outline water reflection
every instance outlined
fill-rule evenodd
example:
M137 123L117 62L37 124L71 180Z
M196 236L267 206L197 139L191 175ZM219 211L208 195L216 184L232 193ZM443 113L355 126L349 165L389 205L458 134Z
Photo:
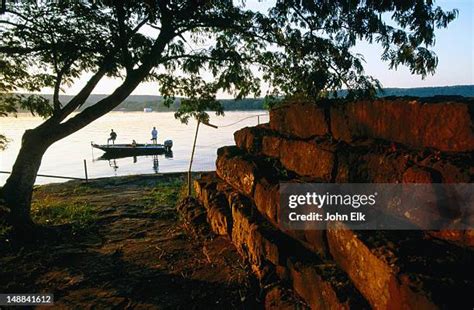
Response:
M118 162L130 158L133 164L141 164L151 159L151 167L155 174L159 173L159 156L163 157L167 159L173 159L173 152L171 151L161 155L152 155L130 156L124 156L122 155L118 156L105 153L101 156L93 159L94 162L99 161L108 161L109 166L113 169L115 176L119 168Z
M166 139L171 139L175 142L173 147L174 155L172 160L168 160L163 157L159 157L159 173L187 171L193 144L196 124L192 119L188 125L179 122L174 116L174 112L158 112L154 113L132 112L117 112L109 113L77 132L59 141L50 147L43 158L39 173L83 177L84 173L83 159L88 159L89 178L96 178L114 176L113 169L106 160L94 161L104 152L92 149L90 144L91 140L99 140L110 132L111 127L119 133L116 143L129 143L134 140L139 141L145 141L149 139L149 131L154 125L159 125L159 138ZM250 116L263 113L263 111L257 111L239 112L229 111L225 117L217 117L211 113L211 123L218 125L219 130L204 125L200 128L193 165L195 171L215 170L216 151L221 146L234 144L234 132L243 127L257 125L258 121L256 117L249 118ZM11 171L21 146L22 134L28 129L36 127L44 121L40 118L20 113L18 117L4 118L0 119L0 132L12 140L5 151L0 152L0 170ZM118 169L116 175L128 175L152 173L153 163L152 158L138 158L135 164L133 158L116 159ZM64 181L45 178L37 178L37 184ZM0 187L6 180L7 174L0 174ZM268 121L268 118L260 118L260 122Z
M119 168L115 159L111 160L109 160L109 166L113 168L114 172L117 172L118 168Z
M94 160L94 161L107 160L117 159L128 158L132 157L133 158L133 162L136 163L137 161L137 157L141 157L160 156L164 155L165 158L173 158L173 153L172 151L168 151L163 154L149 155L135 155L111 153L105 153L103 154L99 157Z
M154 169L155 173L158 173L159 169L159 164L158 155L153 155L153 171Z

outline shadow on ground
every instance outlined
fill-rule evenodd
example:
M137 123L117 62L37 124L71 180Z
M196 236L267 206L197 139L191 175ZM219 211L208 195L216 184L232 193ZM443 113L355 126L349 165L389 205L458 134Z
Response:
M160 186L167 186L160 177L149 177L145 180L140 178L106 181L102 180L100 184L90 184L85 188L73 182L61 185L44 186L35 191L35 202L54 199L66 199L70 201L78 201L91 205L95 215L95 221L81 228L73 228L68 223L57 227L57 234L54 238L44 239L36 244L7 246L0 250L0 292L5 293L54 293L56 308L127 308L166 309L259 308L257 284L229 241L221 237L202 239L195 239L184 229L170 200L160 198ZM181 176L176 176L173 184L180 185ZM167 187L166 195L173 196Z

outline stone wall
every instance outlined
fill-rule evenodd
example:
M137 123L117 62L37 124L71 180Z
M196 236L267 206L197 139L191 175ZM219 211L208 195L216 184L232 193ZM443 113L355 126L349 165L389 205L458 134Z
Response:
M262 282L262 286L281 287L294 291L312 309L370 308L383 309L430 309L472 305L468 297L474 289L474 251L474 231L352 231L344 228L342 223L336 224L323 231L310 230L288 231L281 228L279 221L279 182L463 183L473 182L474 168L474 133L473 120L474 100L461 98L397 99L351 102L327 102L317 105L308 103L288 104L271 111L269 124L241 129L234 134L236 145L219 149L215 173L204 174L195 184L196 195L206 212L208 221L214 233L228 236ZM268 299L274 302L274 294L267 293ZM417 218L407 218L415 222Z

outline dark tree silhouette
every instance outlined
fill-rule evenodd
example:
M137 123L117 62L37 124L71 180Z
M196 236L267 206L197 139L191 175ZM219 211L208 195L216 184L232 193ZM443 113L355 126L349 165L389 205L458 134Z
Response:
M45 117L45 121L39 126L24 133L21 148L11 174L2 190L2 195L8 211L4 216L20 234L28 236L34 227L30 214L32 189L44 153L55 142L77 131L115 108L143 81L156 81L158 90L169 99L177 95L186 97L177 116L185 120L190 116L206 118L202 111L212 109L222 112L220 105L215 101L217 91L225 91L239 98L260 94L261 81L268 84L268 95L286 96L300 94L315 97L326 96L341 88L349 89L348 96L355 97L373 94L379 85L377 80L363 74L363 57L352 53L351 49L359 39L379 44L385 48L381 57L389 63L390 69L404 64L415 74L425 75L434 72L437 62L436 55L428 48L435 43L434 30L448 25L456 16L456 11L446 12L433 4L431 0L334 0L330 1L310 0L277 1L267 13L248 9L243 1L222 0L218 1L209 0L177 1L171 0L85 1L17 1L7 2L6 8L0 18L0 84L3 98L16 101L18 105ZM73 115L84 103L96 86L106 76L118 78L122 83L107 97ZM61 102L59 95L63 87L74 83L84 76L88 77L87 84L68 102ZM24 97L11 95L16 92L39 90L49 86L54 92L52 101L48 102L40 97Z

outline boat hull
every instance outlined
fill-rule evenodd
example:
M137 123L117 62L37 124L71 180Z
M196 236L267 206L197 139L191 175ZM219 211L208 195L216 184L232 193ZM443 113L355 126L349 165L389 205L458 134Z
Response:
M99 149L105 152L109 156L123 157L143 155L156 155L165 154L171 152L171 147L166 146L161 144L153 145L138 145L134 146L130 145L102 145L92 144L92 147Z
M164 155L165 158L173 158L173 151L169 151L161 154L129 154L125 153L123 154L119 154L107 152L103 153L100 157L96 158L96 160L109 160L127 158L136 157L134 158L143 157L156 156L161 155L159 156Z

